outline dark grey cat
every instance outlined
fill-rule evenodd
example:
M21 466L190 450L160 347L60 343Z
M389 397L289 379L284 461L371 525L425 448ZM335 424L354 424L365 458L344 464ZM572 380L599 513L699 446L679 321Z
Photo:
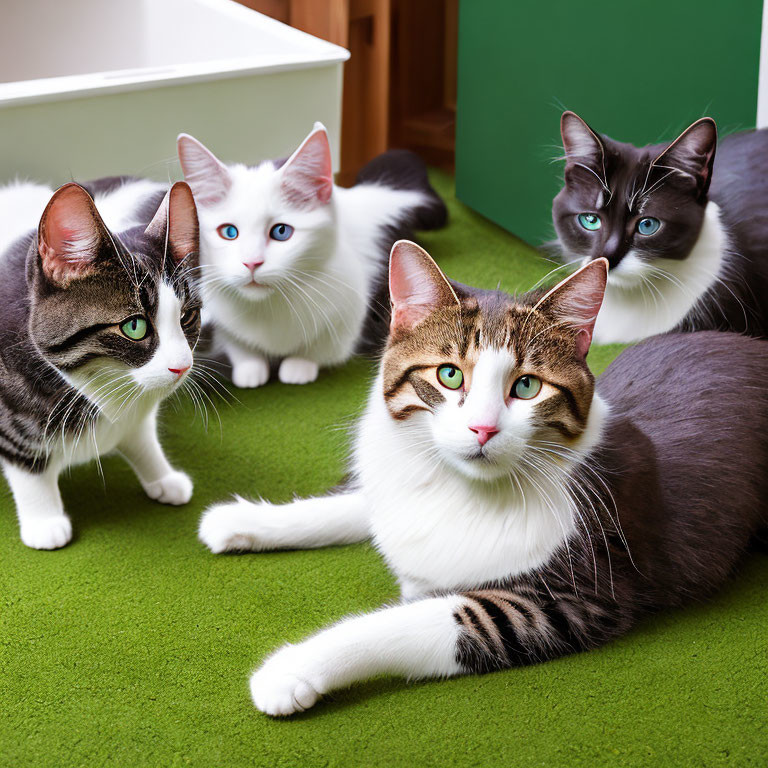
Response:
M564 186L553 202L553 219L565 260L578 262L603 257L609 260L610 272L605 300L594 334L598 343L629 342L670 330L733 330L757 336L768 336L768 261L765 250L768 239L768 131L762 130L731 135L722 140L716 154L717 134L714 121L705 117L693 124L673 142L639 148L596 133L572 111L562 114L561 131L566 158Z
M596 647L624 633L649 613L705 597L722 584L768 516L768 341L715 332L658 336L623 353L596 384L585 360L607 279L606 260L594 260L550 291L518 296L475 289L448 281L428 255L412 243L399 242L393 250L390 274L393 315L390 337L353 445L352 482L346 492L279 505L239 499L211 507L200 522L200 537L212 551L290 549L348 543L370 538L399 583L401 603L345 619L267 657L250 680L254 705L270 715L284 715L310 707L324 694L366 678L389 674L419 679L482 672L535 663Z
M58 476L65 468L116 450L131 464L149 497L164 503L181 504L188 502L193 487L188 477L170 466L157 439L156 416L160 402L184 381L193 363L192 352L199 336L199 302L193 277L198 261L198 222L191 190L183 181L172 186L149 224L114 234L108 229L85 188L69 183L54 193L40 219L38 230L16 242L0 259L0 459L16 503L22 542L36 549L55 549L68 543L73 532L58 490ZM109 189L101 189L105 207L109 206Z

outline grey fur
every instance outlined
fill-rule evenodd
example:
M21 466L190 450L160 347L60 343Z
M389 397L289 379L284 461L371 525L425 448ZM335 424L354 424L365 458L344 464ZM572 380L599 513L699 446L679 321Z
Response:
M158 342L153 332L142 342L131 341L114 332L113 327L132 315L156 316L159 283L163 278L174 288L191 320L184 332L193 348L199 333L199 303L195 280L196 252L179 264L166 257L165 237L149 236L139 227L117 234L110 234L99 243L94 274L73 281L64 287L55 284L44 274L38 250L38 235L34 232L12 245L0 260L0 458L37 472L46 467L49 437L63 430L75 433L98 416L98 409L67 382L62 375L99 356L115 359L136 368L151 358Z

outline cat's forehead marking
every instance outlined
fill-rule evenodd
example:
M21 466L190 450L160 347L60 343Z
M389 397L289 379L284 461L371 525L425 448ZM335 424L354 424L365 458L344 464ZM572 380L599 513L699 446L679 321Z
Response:
M600 189L597 196L595 203L595 209L598 210L602 209L604 204L604 193L602 189Z

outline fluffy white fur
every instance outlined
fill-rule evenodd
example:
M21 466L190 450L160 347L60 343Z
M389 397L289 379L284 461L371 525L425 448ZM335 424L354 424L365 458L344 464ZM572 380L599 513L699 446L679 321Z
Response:
M299 644L283 648L267 660L250 681L255 706L270 715L283 715L312 706L320 694L384 672L410 677L455 675L459 671L455 658L457 627L452 618L459 597L424 598L425 592L457 590L528 571L546 562L575 531L574 503L562 484L575 464L598 444L607 407L595 396L586 430L567 459L551 456L546 472L519 472L533 439L529 415L535 400L505 400L505 382L514 363L510 353L488 348L482 353L473 373L472 386L463 406L459 407L459 393L442 390L447 399L434 415L421 411L402 423L392 419L383 400L381 378L374 383L355 443L354 468L357 490L344 494L298 501L280 507L241 499L209 508L200 524L200 538L213 552L323 546L363 540L369 536L399 580L403 600L412 602L343 621ZM498 425L499 433L479 451L477 436L468 427L479 422ZM549 397L551 390L545 385L537 398Z
M603 305L595 326L594 341L599 344L632 342L672 330L693 310L699 300L723 275L728 244L726 232L720 220L719 206L710 201L707 206L701 232L689 256L683 260L665 259L646 260L631 252L622 259L618 266L610 271Z
M36 229L42 214L54 191L51 187L33 182L16 182L0 187L0 255L19 237ZM137 215L146 199L160 190L166 189L167 185L144 179L130 179L109 193L96 195L94 201L103 221L112 232L120 232L143 223Z
M162 503L185 504L191 499L192 482L184 473L174 470L165 457L157 436L156 418L160 402L178 387L188 374L175 375L168 368L182 370L192 365L192 352L181 328L181 304L172 288L164 283L160 289L156 321L159 343L153 358L140 368L132 369L113 360L95 360L66 377L69 383L100 408L100 415L90 428L75 436L68 434L51 434L49 440L50 460L44 473L34 474L12 464L4 463L3 470L15 500L22 542L35 549L55 549L66 545L72 537L72 526L65 512L58 488L58 476L70 466L88 462L113 451L121 453L131 465L148 496ZM117 230L128 221L148 190L142 184L116 190L117 205L109 196L98 197L108 226ZM39 196L31 194L26 199L29 208L17 210L20 220L37 223L48 199L41 207Z
M360 336L376 276L381 272L384 255L377 240L384 225L395 223L403 212L424 202L421 192L396 190L376 184L362 184L349 189L332 186L329 147L324 127L318 125L282 168L276 170L271 161L252 168L239 164L225 166L197 141L183 134L179 139L179 151L186 179L195 193L200 220L202 277L206 319L214 324L216 343L231 361L233 382L240 387L258 387L269 379L269 359L280 360L278 376L285 383L304 384L315 380L320 368L342 363L352 355ZM289 240L279 241L270 238L271 227L284 222L295 229ZM239 233L235 240L223 240L218 230L222 224L235 224Z
M17 181L10 184L0 187L0 254L5 252L10 245L20 237L36 228L44 209L54 191L46 185L24 181Z

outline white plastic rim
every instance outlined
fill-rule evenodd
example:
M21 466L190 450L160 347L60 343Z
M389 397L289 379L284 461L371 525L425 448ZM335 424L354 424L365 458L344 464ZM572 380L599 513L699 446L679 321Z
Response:
M349 52L228 0L69 0L61 4L43 0L26 0L6 8L0 38L0 73L12 72L17 78L10 82L0 82L0 108L162 86L326 66L347 61ZM56 73L67 67L76 70L72 74L38 77L42 73Z

